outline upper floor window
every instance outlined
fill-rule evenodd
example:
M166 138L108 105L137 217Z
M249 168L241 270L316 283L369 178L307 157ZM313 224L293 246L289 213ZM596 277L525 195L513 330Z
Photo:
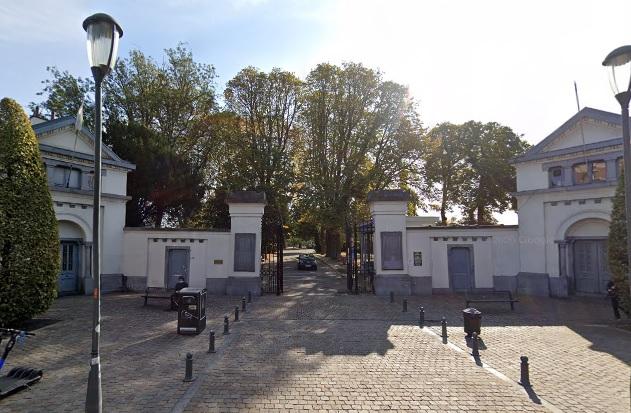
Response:
M600 160L598 161L594 161L591 163L592 171L592 181L597 182L606 181L607 177L607 169L605 161Z
M590 182L589 177L588 171L588 167L586 163L580 163L582 164L577 164L573 166L574 185L575 184L583 184L588 183Z
M563 185L563 171L562 167L555 167L549 169L549 181L550 187L558 187Z
M619 177L621 176L624 170L624 161L623 157L620 157L616 159L617 175Z
M73 168L58 166L54 167L54 177L53 182L55 187L74 188L81 188L81 171Z

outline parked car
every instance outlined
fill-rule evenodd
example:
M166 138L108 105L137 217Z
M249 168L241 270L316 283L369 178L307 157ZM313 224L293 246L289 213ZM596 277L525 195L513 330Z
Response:
M309 254L300 254L298 257L298 270L317 270L317 264L314 256Z

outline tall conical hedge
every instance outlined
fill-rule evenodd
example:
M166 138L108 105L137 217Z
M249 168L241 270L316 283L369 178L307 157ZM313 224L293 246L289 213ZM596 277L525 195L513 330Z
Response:
M59 270L59 248L58 229L43 163L41 159L37 140L28 118L21 106L12 99L5 98L0 101L0 326L14 326L48 309L56 295L57 278Z
M619 295L620 302L620 306L628 313L631 308L627 270L628 265L627 248L627 240L625 202L624 176L621 175L614 197L608 241L608 256L611 275Z

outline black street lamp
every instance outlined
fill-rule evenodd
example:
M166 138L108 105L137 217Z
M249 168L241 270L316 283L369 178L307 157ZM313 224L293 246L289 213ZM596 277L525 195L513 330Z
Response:
M625 186L625 207L626 217L627 243L628 275L630 288L631 290L631 145L629 129L629 105L631 98L631 45L627 45L618 48L609 53L602 64L608 68L611 87L621 107L624 156Z
M100 271L100 217L101 195L101 177L102 113L101 90L102 80L114 67L117 55L119 38L124 34L120 26L109 14L97 13L85 19L82 26L87 33L87 45L88 59L95 82L95 136L94 159L93 210L92 235L92 272L94 284L93 291L93 320L91 356L85 408L87 413L102 412L101 374L99 349L100 331Z

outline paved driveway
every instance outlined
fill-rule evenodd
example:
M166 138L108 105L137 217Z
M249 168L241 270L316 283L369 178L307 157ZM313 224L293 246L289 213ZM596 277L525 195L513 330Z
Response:
M103 305L103 386L105 411L128 412L164 412L325 410L336 411L401 410L424 411L629 411L629 371L631 334L602 325L608 315L604 302L535 300L521 304L514 313L499 306L485 308L482 361L491 368L479 367L465 351L461 322L462 298L455 296L409 298L409 313L401 312L401 296L392 304L380 297L345 295L345 280L323 263L314 273L295 271L295 255L288 251L284 295L258 297L228 336L221 336L222 316L239 303L241 297L211 297L208 327L217 330L217 354L207 355L207 334L187 338L175 334L175 313L164 311L164 303L143 308L141 299L135 294L107 295ZM16 350L6 365L27 364L45 369L45 378L31 389L0 401L0 412L75 412L83 409L89 357L90 299L85 297L60 298L43 318L61 320L36 331L37 335L23 350ZM436 334L436 322L421 330L417 324L417 306L423 304L429 319L449 318L451 344L445 345ZM534 391L527 395L517 383L520 354L531 356ZM195 382L183 384L184 355L189 351L195 355Z

